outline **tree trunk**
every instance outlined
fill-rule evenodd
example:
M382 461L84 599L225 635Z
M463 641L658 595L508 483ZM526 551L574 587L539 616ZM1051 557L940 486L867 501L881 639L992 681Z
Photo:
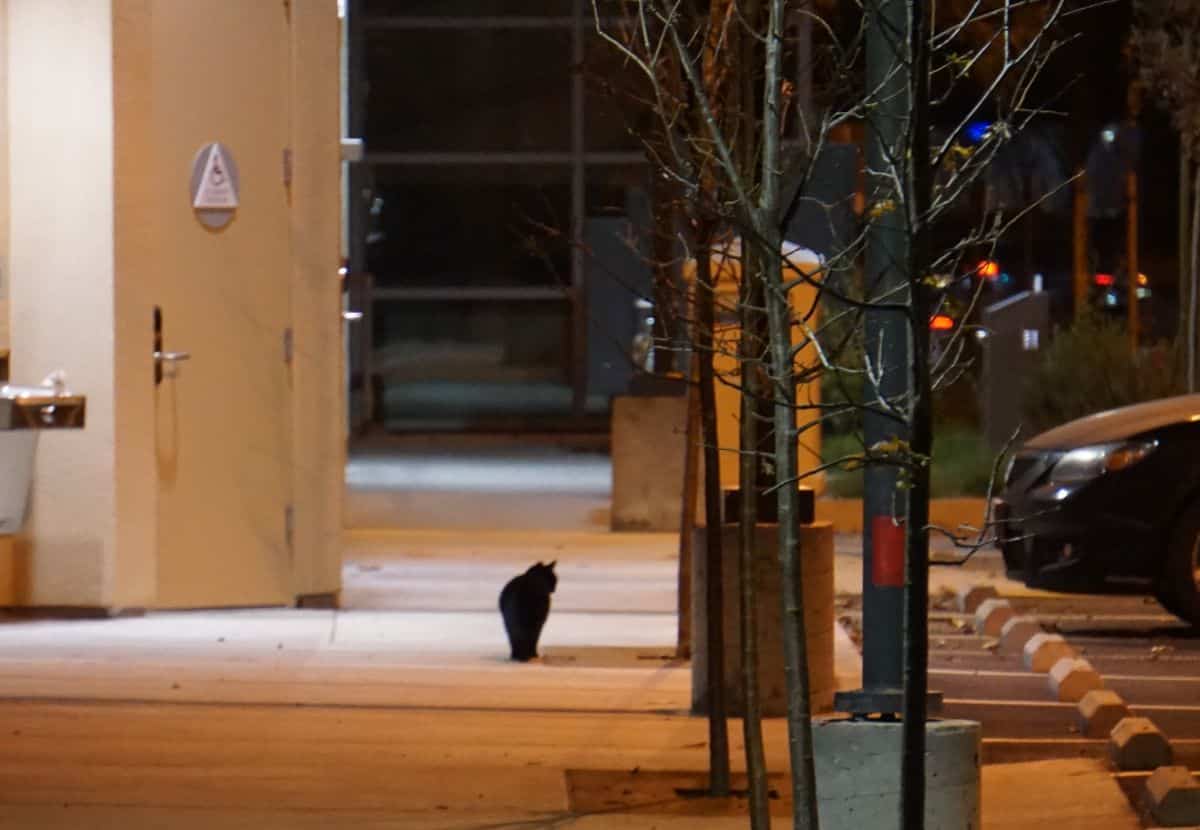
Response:
M690 659L692 647L691 615L692 601L692 569L699 480L700 400L698 385L698 357L693 353L688 373L687 406L684 447L685 451L683 493L679 542L679 567L677 585L677 643L676 656L680 659Z
M798 469L795 415L795 382L791 351L791 315L788 297L783 293L778 234L766 243L774 246L774 257L764 260L764 271L769 280L766 290L770 333L771 373L774 383L774 409L775 457L784 629L785 670L788 693L788 714L789 750L792 772L794 827L809 830L818 826L814 761L813 755L807 646L802 593L799 589L802 577L802 555L799 531L798 490L795 484Z
M923 830L925 825L926 735L928 676L928 536L930 481L929 463L932 455L933 433L932 389L930 373L929 321L932 309L926 279L930 261L930 238L926 223L932 188L929 140L929 14L924 0L908 0L909 57L911 62L909 131L910 149L905 178L907 218L911 243L907 267L910 290L910 318L912 351L910 357L911 425L910 491L908 497L904 607L904 647L903 752L901 786L901 809L903 830Z
M1184 351L1185 367L1184 387L1188 393L1195 392L1195 325L1190 311L1191 303L1192 277L1190 247L1192 209L1191 204L1194 197L1190 155L1185 138L1181 133L1180 137L1178 198L1179 202L1177 235L1178 295L1177 341L1181 343Z
M1196 354L1198 333L1197 328L1197 295L1200 284L1200 165L1197 165L1193 179L1192 208L1189 266L1190 289L1189 304L1189 354L1191 358L1189 365L1189 391L1196 391Z
M749 810L752 830L770 830L770 821L766 766L761 724L757 611L755 602L756 578L756 546L758 511L758 421L756 416L761 347L753 333L757 330L761 304L761 278L750 246L742 246L742 301L740 307L739 361L741 385L740 403L739 468L740 507L739 528L739 610L742 663L743 727L747 772L749 784Z
M762 270L767 309L775 405L773 415L782 588L785 670L788 694L788 725L793 797L793 830L816 830L819 826L813 748L807 647L802 591L802 553L800 545L797 475L796 383L792 352L792 318L789 298L783 288L781 211L782 167L782 49L786 9L785 0L770 0L765 47L762 118L762 153L759 202L755 220L759 250L756 258Z
M724 679L723 585L721 535L721 497L714 378L714 343L716 290L711 273L711 248L707 236L695 248L696 275L695 296L697 311L696 343L699 372L702 444L703 448L706 531L706 631L710 772L710 794L715 797L729 796L730 774Z

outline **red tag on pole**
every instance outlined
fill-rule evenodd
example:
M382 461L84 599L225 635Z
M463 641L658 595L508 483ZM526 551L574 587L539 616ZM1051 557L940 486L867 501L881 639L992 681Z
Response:
M904 587L905 545L905 529L902 522L895 521L889 516L877 516L872 518L872 584L877 587Z

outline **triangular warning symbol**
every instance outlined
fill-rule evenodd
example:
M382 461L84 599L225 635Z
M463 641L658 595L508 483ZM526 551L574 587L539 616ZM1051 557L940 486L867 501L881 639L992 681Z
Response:
M211 148L193 203L194 209L232 209L238 207L238 195L234 181L219 145L214 144Z

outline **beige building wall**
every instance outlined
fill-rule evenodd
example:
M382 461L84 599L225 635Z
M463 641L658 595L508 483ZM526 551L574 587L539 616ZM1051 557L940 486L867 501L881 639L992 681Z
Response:
M7 93L7 8L8 0L0 0L0 351L9 348L10 335L9 320L9 287L10 279L8 255L9 251L9 226L8 197L9 189L7 160L9 155L8 128L7 118L3 116L8 112Z
M114 250L115 266L113 323L116 335L114 369L117 388L114 487L118 520L116 546L109 570L103 604L118 607L153 606L157 591L157 511L156 430L152 348L154 292L153 277L162 230L160 213L144 208L154 204L154 169L148 162L154 154L151 126L153 79L149 13L152 0L111 0L114 138L113 157Z
M154 50L152 16L156 5L177 0L0 0L0 69L8 72L0 96L7 94L8 129L0 139L0 221L8 195L10 222L2 222L0 268L6 253L12 265L0 271L0 348L10 318L14 379L36 382L53 369L66 369L73 388L89 396L87 429L43 435L39 446L32 516L18 545L10 603L61 606L153 607L157 588L157 487L152 344L153 276L165 231L145 209L156 186L145 160L153 155ZM291 61L278 69L291 77L293 164L290 262L279 264L291 272L291 312L296 344L290 413L281 429L291 429L291 488L296 510L293 580L296 594L330 593L340 588L341 488L344 460L339 263L340 211L338 25L335 0L292 0ZM2 187L5 172L11 172L11 186Z
M10 0L7 7L8 157L10 222L9 289L13 378L33 383L57 368L67 372L72 387L88 394L88 429L43 436L38 450L30 521L17 549L16 601L44 605L103 605L116 548L116 503L112 476L116 459L114 303L113 102L111 15L109 0Z

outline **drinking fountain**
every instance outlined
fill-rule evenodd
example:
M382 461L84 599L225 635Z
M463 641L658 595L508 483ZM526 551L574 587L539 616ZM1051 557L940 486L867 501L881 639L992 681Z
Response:
M38 437L41 431L84 428L86 415L86 396L73 394L68 388L64 374L58 370L37 385L22 386L8 383L0 375L0 537L18 532L24 520L31 488Z

